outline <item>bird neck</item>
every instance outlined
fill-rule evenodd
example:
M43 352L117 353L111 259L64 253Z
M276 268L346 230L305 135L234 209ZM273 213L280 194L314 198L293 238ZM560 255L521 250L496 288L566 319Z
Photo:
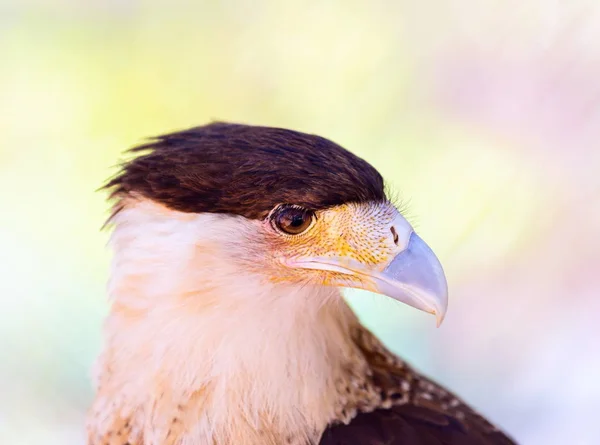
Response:
M89 434L99 442L108 435L122 434L131 444L164 444L179 443L248 444L313 443L330 422L347 416L347 396L350 391L342 382L356 382L368 373L368 365L352 338L352 331L361 327L336 288L271 284L249 275L232 281L230 275L216 276L213 268L195 270L193 280L181 273L186 269L173 258L169 261L168 252L156 252L156 239L144 241L142 235L132 236L117 231L113 241L117 245L109 291L113 302L105 327L105 345L97 364L97 396L89 416ZM149 253L140 248L145 244L154 248L154 259L165 267L153 268ZM286 442L286 437L294 437L298 442ZM136 244L125 249L124 242Z

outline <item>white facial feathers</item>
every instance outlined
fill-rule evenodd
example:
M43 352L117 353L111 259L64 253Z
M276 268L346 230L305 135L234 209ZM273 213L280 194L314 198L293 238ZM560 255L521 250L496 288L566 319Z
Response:
M348 329L357 322L336 288L305 286L269 282L265 277L240 267L235 258L246 257L253 246L246 242L262 229L262 222L228 215L191 214L172 211L150 201L130 201L114 218L114 232L110 242L114 252L109 291L113 306L105 327L106 345L98 364L98 397L92 411L105 422L93 424L93 429L109 428L121 416L146 419L138 428L149 443L164 444L164 434L148 420L147 410L151 408L157 417L170 419L178 415L185 428L177 443L209 443L214 435L228 438L237 444L271 443L258 438L257 434L273 435L273 444L281 435L295 432L300 438L307 431L320 431L336 414L338 394L336 384L354 353ZM115 408L108 400L119 401L123 406Z

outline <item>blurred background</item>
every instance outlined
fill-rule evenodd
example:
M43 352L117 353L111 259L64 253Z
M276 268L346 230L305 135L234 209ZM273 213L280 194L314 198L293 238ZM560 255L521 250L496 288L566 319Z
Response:
M0 444L84 445L84 415L91 400L90 367L101 346L100 327L107 310L105 287L110 252L105 249L108 233L99 230L108 213L104 194L94 191L113 173L122 151L149 136L206 123L213 119L286 127L326 136L367 159L380 170L408 209L408 217L441 258L449 278L450 306L445 323L437 330L433 318L374 294L349 292L349 298L365 323L416 367L444 383L525 444L599 444L600 374L600 25L600 4L595 1L438 0L293 2L236 0L208 2L141 0L1 0L0 13Z

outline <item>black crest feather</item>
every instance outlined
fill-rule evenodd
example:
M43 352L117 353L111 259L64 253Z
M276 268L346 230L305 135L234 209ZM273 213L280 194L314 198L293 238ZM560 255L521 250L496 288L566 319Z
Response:
M122 170L104 187L111 190L111 198L135 193L163 204L175 210L186 212L232 213L255 219L264 218L273 207L282 203L293 203L315 210L345 203L385 200L383 178L370 164L336 144L322 137L285 129L225 123L219 122L153 138L151 142L131 149L142 154L123 165Z

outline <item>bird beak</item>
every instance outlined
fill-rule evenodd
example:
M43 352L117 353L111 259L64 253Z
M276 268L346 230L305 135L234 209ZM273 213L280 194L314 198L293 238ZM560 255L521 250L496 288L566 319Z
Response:
M393 298L416 308L435 315L438 328L443 321L447 308L447 298L448 294L447 283L441 264L431 249L414 231L410 236L408 244L405 250L399 253L390 261L382 272L371 274L377 292Z
M297 260L288 264L295 267L324 270L340 273L344 275L332 283L340 286L363 289L385 295L407 304L415 308L436 315L437 327L442 323L447 309L447 282L441 264L431 249L417 234L410 230L406 247L383 265L371 266L359 261L342 258L307 258Z

